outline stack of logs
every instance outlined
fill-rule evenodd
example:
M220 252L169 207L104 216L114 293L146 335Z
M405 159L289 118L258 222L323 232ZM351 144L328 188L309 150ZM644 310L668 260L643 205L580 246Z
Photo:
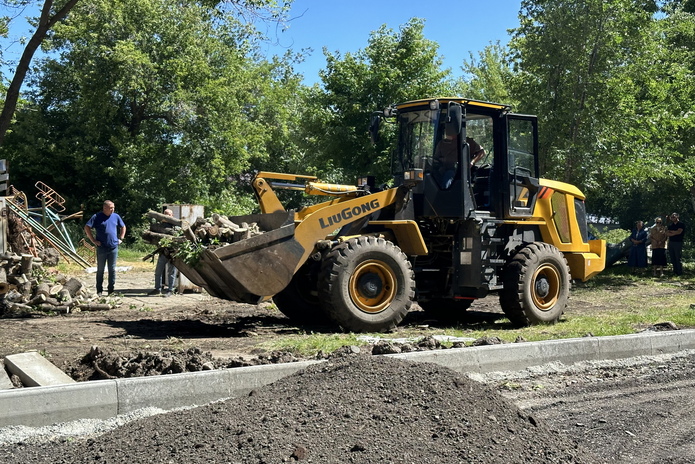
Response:
M5 317L20 316L26 316L39 311L58 313L66 313L77 311L107 310L117 305L117 301L106 302L102 300L81 281L76 278L68 278L64 276L56 276L51 279L44 277L45 273L40 260L28 254L17 255L13 254L0 255L0 314Z
M209 218L198 218L191 228L193 233L199 241L206 243L216 239L220 242L231 243L250 238L251 236L258 235L262 233L256 223L248 223L244 222L237 224L231 221L226 217L218 214L214 214Z
M197 218L193 224L189 224L185 221L152 211L148 211L147 216L157 221L151 224L148 231L143 232L143 239L152 244L160 246L160 239L167 239L173 244L182 243L188 240L205 244L209 244L215 240L221 243L231 243L246 239L262 233L256 223L245 223L237 224L231 221L226 217L215 213L209 218Z

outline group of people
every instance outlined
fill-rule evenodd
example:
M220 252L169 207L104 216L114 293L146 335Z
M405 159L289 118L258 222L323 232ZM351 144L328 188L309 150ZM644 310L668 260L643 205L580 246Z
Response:
M107 199L102 206L102 211L93 215L87 222L84 228L85 233L90 241L96 248L97 267L96 276L96 291L99 296L104 296L104 278L105 270L108 270L107 291L108 296L114 293L116 277L116 263L118 255L118 247L122 242L126 233L126 226L122 218L115 211L115 205L113 201ZM166 255L160 251L155 270L155 277L154 290L150 291L148 295L156 295L171 296L176 288L177 269ZM164 214L173 218L173 210L164 208Z
M644 227L643 221L636 221L635 226L629 238L632 244L628 260L628 265L634 273L647 267L647 245L651 245L652 253L652 265L653 275L663 277L667 262L666 251L668 242L668 251L674 275L679 276L683 274L682 259L683 238L685 233L685 224L680 221L679 214L674 212L669 217L670 223L666 227L660 217L655 218L655 224L647 231Z

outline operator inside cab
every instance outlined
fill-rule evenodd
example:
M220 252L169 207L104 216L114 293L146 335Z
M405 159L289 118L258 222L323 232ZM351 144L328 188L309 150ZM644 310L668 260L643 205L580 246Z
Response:
M458 142L459 134L447 134L442 130L443 135L442 139L438 142L433 159L433 173L440 187L444 189L448 189L457 173L460 156L460 147ZM472 138L466 136L466 142L469 147L469 151L471 159L470 163L473 167L476 162L483 158L486 154L484 149Z

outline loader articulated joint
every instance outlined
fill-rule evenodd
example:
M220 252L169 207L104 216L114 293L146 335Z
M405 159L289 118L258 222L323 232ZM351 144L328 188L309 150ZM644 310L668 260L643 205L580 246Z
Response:
M335 240L320 240L316 242L316 248L319 250L327 250L331 248L339 243L339 241ZM319 259L320 261L320 257L319 255Z

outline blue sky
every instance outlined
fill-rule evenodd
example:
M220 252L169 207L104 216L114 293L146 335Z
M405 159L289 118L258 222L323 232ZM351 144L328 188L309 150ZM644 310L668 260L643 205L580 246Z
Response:
M289 29L277 32L270 24L265 32L278 45L265 47L268 55L282 55L289 49L296 51L308 48L314 49L303 63L297 66L296 70L304 75L306 85L318 82L318 71L326 67L322 50L324 46L332 53L339 52L343 54L366 48L370 33L377 30L384 24L395 31L414 17L425 19L424 37L439 44L439 53L444 59L444 66L452 69L455 75L459 75L462 62L473 52L474 56L491 42L499 41L505 45L509 39L508 29L518 27L518 16L521 0L451 0L441 3L424 0L294 0L290 14ZM21 31L28 35L21 16L11 28L11 39L0 40L0 45L5 51L5 59L18 60L23 48L17 45L16 40ZM27 9L23 16L32 15Z
M384 24L395 31L414 17L425 19L424 36L440 45L439 52L444 58L444 66L452 69L455 75L459 75L462 62L469 57L469 51L475 55L487 45L498 40L505 45L509 39L508 29L518 27L518 16L521 0L451 0L442 3L423 0L294 0L290 16L289 29L283 32L267 31L270 36L277 36L278 46L268 47L269 54L283 54L286 49L300 50L304 48L313 48L313 53L296 69L305 76L305 83L310 84L318 81L318 71L326 67L322 50L324 46L332 53L339 52L343 54L366 48L370 33L379 29Z

